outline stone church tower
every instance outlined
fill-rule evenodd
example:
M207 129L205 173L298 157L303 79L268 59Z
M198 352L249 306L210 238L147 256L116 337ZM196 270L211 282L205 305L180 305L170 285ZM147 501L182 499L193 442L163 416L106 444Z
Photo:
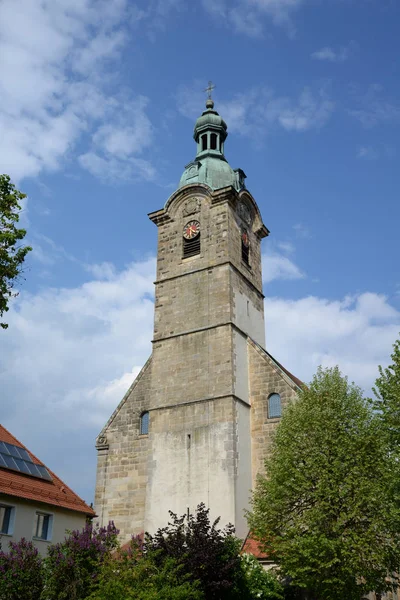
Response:
M208 99L206 109L196 123L194 133L197 149L196 158L186 166L177 191L167 200L165 207L148 215L158 229L158 246L153 347L152 355L97 438L98 460L95 509L101 523L114 520L124 540L144 530L152 532L167 523L169 509L181 515L203 501L211 510L211 518L221 516L221 524L234 523L238 537L245 537L248 531L243 511L248 507L250 491L269 451L271 433L279 422L282 408L294 397L301 382L280 365L265 349L265 337L261 263L261 241L269 234L254 199L245 186L245 173L240 169L233 170L223 155L228 126L215 110L213 101Z

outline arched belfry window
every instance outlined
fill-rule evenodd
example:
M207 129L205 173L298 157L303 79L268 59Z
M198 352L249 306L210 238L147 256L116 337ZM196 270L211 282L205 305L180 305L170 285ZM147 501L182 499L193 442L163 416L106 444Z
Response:
M149 412L145 411L147 412L142 413L141 417L140 418L140 435L147 435L149 432Z
M278 393L274 393L269 396L268 401L268 418L277 418L281 417L281 398L279 394Z
M217 134L213 133L211 133L210 140L210 148L213 150L217 150Z
M207 134L205 134L201 136L201 139L202 151L207 150Z

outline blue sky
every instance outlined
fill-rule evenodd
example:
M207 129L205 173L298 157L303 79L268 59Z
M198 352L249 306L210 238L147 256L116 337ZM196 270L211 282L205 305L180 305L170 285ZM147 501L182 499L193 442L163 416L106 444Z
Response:
M267 347L288 368L307 382L319 365L337 365L368 392L376 376L378 364L386 364L400 328L400 276L398 268L400 86L398 29L400 6L396 0L120 0L4 0L0 5L0 171L7 173L28 196L21 218L33 247L19 295L8 314L9 329L1 334L0 375L1 403L0 420L89 502L93 499L96 454L93 441L151 351L156 230L146 214L161 207L177 185L185 165L194 157L193 124L203 110L207 80L216 82L215 106L228 123L227 158L233 168L240 167L247 173L247 185L257 201L271 236L265 241L263 257Z

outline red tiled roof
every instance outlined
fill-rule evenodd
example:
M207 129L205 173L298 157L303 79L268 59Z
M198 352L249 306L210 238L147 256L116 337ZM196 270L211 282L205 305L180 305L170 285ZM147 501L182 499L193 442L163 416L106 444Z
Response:
M48 481L39 479L0 467L0 493L25 499L40 502L83 513L91 517L95 516L95 512L76 494L35 456L5 428L0 423L0 440L25 449L31 457L33 462L46 467L52 477L52 481Z
M252 554L256 558L260 560L264 559L269 559L268 555L260 549L260 543L251 536L251 532L249 532L243 544L242 548L242 552L245 553Z

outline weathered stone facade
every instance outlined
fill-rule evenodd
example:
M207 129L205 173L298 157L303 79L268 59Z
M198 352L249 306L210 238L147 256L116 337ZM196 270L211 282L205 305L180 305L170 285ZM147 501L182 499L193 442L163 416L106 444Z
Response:
M166 523L169 509L181 515L201 502L210 507L212 517L221 516L222 523L234 522L238 536L245 537L247 528L244 512L248 506L250 491L269 451L273 431L279 421L268 414L268 400L271 394L279 394L283 407L293 399L300 383L265 351L264 298L262 291L261 240L268 235L256 203L244 186L244 172L220 167L226 161L220 149L206 149L195 130L198 152L195 162L188 165L184 179L190 181L192 168L204 180L182 185L169 199L164 208L148 215L158 228L158 245L153 348L152 355L97 439L98 463L95 508L102 524L114 520L124 540L144 530L153 531ZM201 131L209 130L207 140L211 140L214 131L225 141L226 125L210 105L200 119ZM183 230L191 221L199 225L194 255L184 256ZM149 415L149 432L141 436L140 423L143 412ZM232 177L232 184L226 187L226 177ZM218 187L219 176L225 187Z
M234 522L239 535L246 535L244 509L248 507L249 492L268 452L272 433L280 419L268 419L268 397L273 392L281 394L283 406L296 395L296 382L264 351L264 324L260 240L268 234L253 198L247 191L236 192L232 187L213 192L204 184L183 187L172 196L165 208L149 215L158 227L158 252L153 349L151 357L100 435L97 442L99 454L96 493L96 510L102 523L114 519L124 538L144 530L153 531L166 522L169 509L180 514L202 502L211 507L212 516L222 516L223 522ZM188 206L196 209L191 213L201 224L201 252L189 258L182 257L182 230L188 219ZM241 231L244 226L238 209L244 202L251 214L249 266L243 262L241 252ZM140 417L147 410L150 416L149 435L140 435Z

